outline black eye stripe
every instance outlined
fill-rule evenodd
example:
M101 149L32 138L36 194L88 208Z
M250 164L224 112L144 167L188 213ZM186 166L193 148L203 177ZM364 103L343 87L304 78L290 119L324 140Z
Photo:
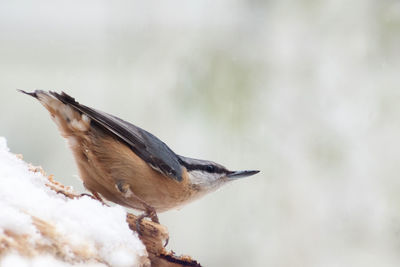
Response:
M195 164L197 165L190 165L186 166L189 171L192 170L201 170L212 173L223 173L226 171L222 169L213 165L200 165Z
M207 170L205 171L211 172L215 172L215 169L213 165L207 165L205 169Z

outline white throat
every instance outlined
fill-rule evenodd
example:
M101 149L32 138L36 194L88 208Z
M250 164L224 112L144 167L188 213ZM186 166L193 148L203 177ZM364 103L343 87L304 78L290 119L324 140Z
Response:
M188 175L191 185L192 184L199 186L202 190L210 191L215 190L217 189L227 181L224 177L226 175L217 173L211 173L200 170L196 170L192 171L188 171Z

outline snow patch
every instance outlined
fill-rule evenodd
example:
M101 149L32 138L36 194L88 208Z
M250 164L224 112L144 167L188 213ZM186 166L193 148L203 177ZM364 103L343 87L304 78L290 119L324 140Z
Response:
M44 184L49 180L40 173L29 172L29 165L10 152L4 137L0 137L0 235L6 231L12 232L19 235L23 234L28 236L34 241L42 237L32 221L32 216L39 218L55 227L56 232L67 239L65 250L72 250L71 247L82 247L89 251L96 252L108 265L120 267L127 266L136 266L139 258L147 255L146 249L136 234L130 230L126 221L126 211L120 206L107 207L89 197L85 197L71 200L60 194L56 194ZM11 254L0 259L0 267L7 266L70 266L53 258L43 258L27 259L17 254ZM50 265L40 263L48 260ZM8 264L8 262L18 262L18 264ZM93 265L82 265L83 266L95 266Z

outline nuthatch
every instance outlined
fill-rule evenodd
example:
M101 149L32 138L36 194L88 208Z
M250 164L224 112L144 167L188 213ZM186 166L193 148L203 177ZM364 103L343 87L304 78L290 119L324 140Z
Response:
M175 154L168 146L152 134L115 116L94 109L78 103L75 99L63 92L61 94L39 90L30 93L20 90L24 93L34 97L48 110L52 118L57 125L63 137L67 139L72 150L82 179L85 187L99 200L103 198L115 203L144 212L140 218L149 217L154 221L158 222L157 213L181 206L208 193L213 191L226 183L242 177L253 175L259 172L255 170L231 171L216 163L209 161L190 158Z

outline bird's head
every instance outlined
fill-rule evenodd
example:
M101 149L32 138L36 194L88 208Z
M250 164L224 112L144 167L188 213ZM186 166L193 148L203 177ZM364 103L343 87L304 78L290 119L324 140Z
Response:
M205 191L206 192L215 190L224 184L228 182L233 181L237 179L247 177L258 173L258 170L253 170L231 171L221 165L211 161L202 160L190 158L179 156L182 164L187 169L190 183L195 186L201 191Z

